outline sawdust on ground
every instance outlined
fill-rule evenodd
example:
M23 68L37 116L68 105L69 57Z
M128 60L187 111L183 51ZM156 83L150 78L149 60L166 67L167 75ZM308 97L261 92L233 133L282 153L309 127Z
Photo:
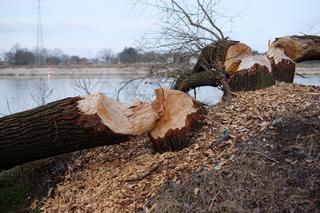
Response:
M84 152L79 156L75 157L68 166L68 170L62 178L63 179L43 200L36 202L42 205L42 211L47 212L134 212L140 209L148 211L146 204L155 194L164 183L168 181L181 182L200 168L217 169L221 168L235 156L236 151L236 144L253 137L267 128L271 128L274 117L296 111L306 109L312 105L320 106L320 87L305 86L290 84L280 83L266 89L250 92L240 92L228 103L221 103L209 108L204 124L201 130L190 139L192 144L188 147L177 152L155 153L149 145L147 136L134 138L128 142L117 145L92 149ZM231 138L222 143L220 135L227 130L230 134Z

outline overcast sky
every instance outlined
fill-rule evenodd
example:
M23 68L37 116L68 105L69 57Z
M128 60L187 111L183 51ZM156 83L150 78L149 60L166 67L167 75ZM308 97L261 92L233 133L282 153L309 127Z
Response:
M95 56L98 51L103 48L110 48L117 52L127 46L136 46L139 39L147 32L157 26L157 14L154 10L133 4L136 0L42 0L42 13L44 46L51 49L59 48L68 54L77 54L83 56ZM239 40L248 44L254 49L265 51L269 39L285 35L303 33L320 35L320 0L224 0L219 8L223 14L234 15L240 13L233 21L226 24L223 29L232 39ZM0 0L0 51L8 50L16 43L28 48L34 47L36 43L36 33L37 19L36 0Z

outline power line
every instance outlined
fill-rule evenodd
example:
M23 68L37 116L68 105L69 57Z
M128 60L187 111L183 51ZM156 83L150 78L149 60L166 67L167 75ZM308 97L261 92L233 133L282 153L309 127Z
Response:
M36 49L37 53L36 60L37 65L41 65L43 61L43 56L42 52L44 47L43 38L42 20L41 11L41 0L37 0L37 33L36 38L37 36L36 45Z

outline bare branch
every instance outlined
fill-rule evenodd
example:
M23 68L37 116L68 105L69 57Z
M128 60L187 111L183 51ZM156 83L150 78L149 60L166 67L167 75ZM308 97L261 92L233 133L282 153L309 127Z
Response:
M214 29L218 31L221 37L221 39L224 39L224 36L222 32L214 23L212 19L209 15L205 8L203 6L200 2L201 1L197 0L197 2L200 7L202 11L205 15L209 22L212 26Z
M189 22L192 26L200 28L208 32L214 36L217 40L221 40L220 36L218 34L211 30L206 27L205 27L202 25L195 23L190 16L176 1L172 0L172 2L175 6L179 8L180 12L184 14L184 15L188 20Z

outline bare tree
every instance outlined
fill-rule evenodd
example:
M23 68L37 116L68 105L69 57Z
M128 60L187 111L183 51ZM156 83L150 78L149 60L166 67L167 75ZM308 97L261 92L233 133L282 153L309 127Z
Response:
M162 21L160 30L146 37L142 46L146 49L156 49L156 51L163 51L168 53L171 57L165 63L157 67L162 70L166 70L169 74L169 76L175 78L173 88L186 91L193 88L206 85L217 86L229 94L230 89L226 81L226 73L219 62L221 53L219 51L224 52L233 42L228 40L217 23L216 17L222 16L215 11L220 1L198 0L191 1L173 0L160 0L150 1L138 0L139 3L158 9L162 15L161 20ZM199 75L192 79L195 83L189 81L183 82L188 75L205 70L205 76ZM192 63L196 58L198 59L195 65ZM185 83L192 86L185 87Z
M147 49L157 49L157 51L167 51L172 58L157 68L166 70L170 77L175 79L173 86L174 89L181 90L186 92L192 89L203 86L213 86L223 90L224 94L223 98L227 100L235 94L231 91L249 90L253 90L267 87L273 85L277 81L281 81L292 83L295 71L295 59L288 55L291 50L296 54L298 50L291 49L288 51L284 50L283 45L277 40L271 45L267 54L261 55L254 55L250 47L246 44L231 40L225 36L222 30L223 23L222 18L229 22L235 16L231 17L224 16L217 12L218 5L221 1L197 0L190 1L176 0L136 0L140 3L158 9L164 17L158 18L162 23L160 30L148 37L144 38L142 46ZM319 58L316 43L318 36L301 36L290 36L293 43L301 44L300 47L310 46L312 51L306 51L302 55L311 58ZM278 65L274 63L274 57L280 57L282 62ZM191 63L193 58L198 58L195 64ZM284 77L282 70L286 70Z
M90 95L95 88L97 88L100 83L101 83L99 78L97 81L97 79L93 77L87 78L78 78L74 76L72 76L72 79L71 84L74 88L78 90L80 94L83 94Z
M33 89L34 91L31 95L33 99L38 106L45 105L51 96L52 96L54 89L50 88L48 85L48 83L46 79L40 78L38 82L34 85Z
M106 64L110 64L110 62L112 55L112 50L107 48L103 48L105 49L100 50L98 54L98 58L99 58Z

